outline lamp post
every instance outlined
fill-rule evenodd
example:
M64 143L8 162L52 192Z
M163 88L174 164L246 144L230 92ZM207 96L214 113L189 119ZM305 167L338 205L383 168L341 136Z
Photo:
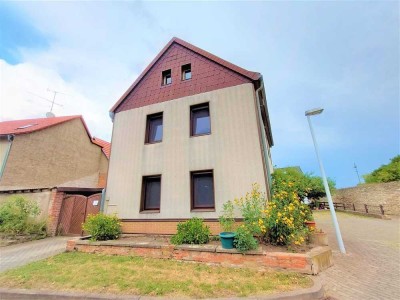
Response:
M324 111L321 107L316 109L309 110L305 112L305 116L307 116L308 121L315 149L316 154L319 164L320 169L325 190L328 201L332 219L335 230L337 240L341 253L345 254L346 252L340 230L335 211L328 183L322 161L320 158L318 147L311 121L311 116L320 114Z

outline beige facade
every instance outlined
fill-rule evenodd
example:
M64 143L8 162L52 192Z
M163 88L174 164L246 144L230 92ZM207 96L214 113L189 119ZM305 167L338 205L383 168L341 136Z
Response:
M80 118L78 118L41 130L26 134L15 135L3 174L0 180L0 190L32 189L39 188L46 188L58 186L71 186L98 187L99 175L107 172L106 158L100 147L92 143L88 134ZM4 148L2 144L1 149Z
M259 183L263 192L267 190L267 177L262 156L258 114L253 83L244 84L137 108L120 112L115 115L112 142L112 155L110 159L106 197L106 210L108 214L116 213L120 219L171 219L196 217L207 218L217 218L224 202L244 195L250 190L253 183ZM214 175L215 211L199 212L191 212L190 187L190 171L213 169ZM160 212L156 213L140 213L140 202L143 176L162 174ZM190 106L209 102L211 123L211 135L190 137ZM163 111L163 139L161 143L144 145L147 115Z

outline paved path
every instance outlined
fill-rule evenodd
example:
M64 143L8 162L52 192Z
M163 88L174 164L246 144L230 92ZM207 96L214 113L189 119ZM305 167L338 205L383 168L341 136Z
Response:
M342 256L338 248L329 212L324 211L313 214L317 223L317 227L321 228L328 233L329 243L333 251L334 261L334 266L322 272L320 276L323 281L327 295L335 299L343 300L350 299L400 299L400 219L384 220L341 213L337 214L347 254Z
M4 247L0 247L0 272L13 268L27 264L31 262L43 259L65 251L66 247L66 241L72 238L70 237L52 237L43 239Z

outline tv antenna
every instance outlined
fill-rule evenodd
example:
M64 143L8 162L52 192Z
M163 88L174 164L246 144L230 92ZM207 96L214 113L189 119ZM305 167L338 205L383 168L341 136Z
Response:
M54 104L62 106L63 105L61 105L57 103L55 103L56 96L57 94L61 94L68 95L59 91L52 90L48 88L47 91L55 93L53 95L53 100L49 102L51 102L52 103L50 111L51 114L53 109Z
M357 166L354 162L354 166L353 166L357 175L359 183L360 185L361 183L361 182L358 170Z

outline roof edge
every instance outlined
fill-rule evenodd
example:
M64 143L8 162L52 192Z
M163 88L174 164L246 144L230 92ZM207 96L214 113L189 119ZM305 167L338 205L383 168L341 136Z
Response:
M215 55L194 45L187 42L176 37L173 37L162 49L146 68L142 72L113 106L111 107L110 112L114 113L115 111L122 103L126 98L151 69L166 51L175 43L176 43L206 58L220 65L253 81L253 82L259 80L262 76L260 73L246 70Z

